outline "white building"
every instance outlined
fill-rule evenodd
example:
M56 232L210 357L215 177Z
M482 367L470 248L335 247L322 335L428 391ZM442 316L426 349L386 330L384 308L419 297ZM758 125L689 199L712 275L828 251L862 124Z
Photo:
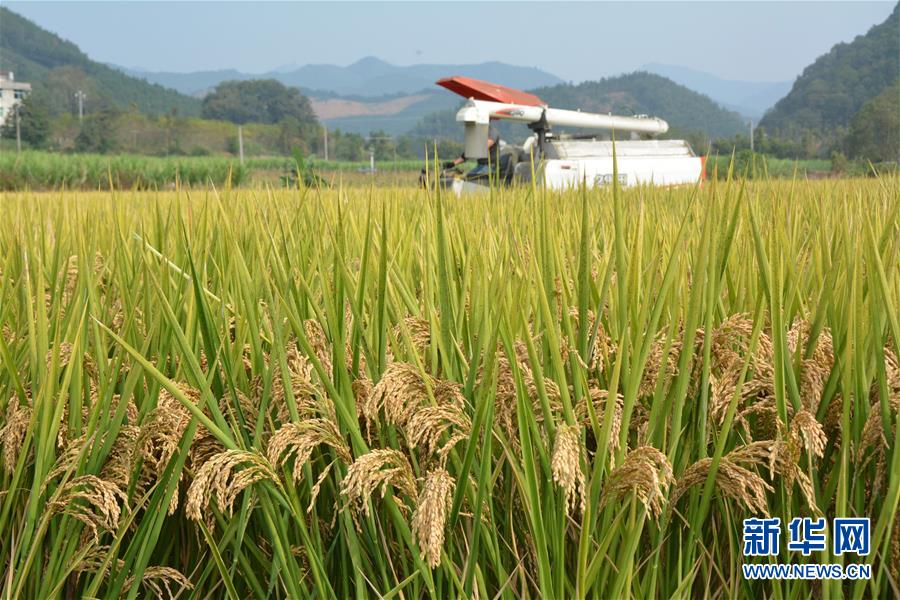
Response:
M4 123L6 119L9 115L13 114L15 106L31 93L31 84L22 82L15 81L13 71L0 71L0 126Z

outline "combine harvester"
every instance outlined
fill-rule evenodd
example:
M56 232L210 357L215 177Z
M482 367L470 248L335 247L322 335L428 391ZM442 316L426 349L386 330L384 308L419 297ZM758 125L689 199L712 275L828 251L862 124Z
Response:
M598 114L551 108L535 95L503 86L466 77L441 78L437 84L468 99L455 118L465 126L465 160L478 160L478 165L465 175L455 168L460 160L445 165L440 177L440 184L459 193L482 190L489 186L493 175L504 185L530 183L533 172L538 183L552 189L564 189L584 184L589 187L610 185L613 180L613 142L610 138L614 132L618 179L621 186L647 184L668 186L696 183L704 177L705 157L697 157L685 140L637 139L642 135L650 137L666 133L668 125L664 120L644 115L630 117ZM514 146L496 138L490 127L491 121L502 119L526 124L533 132L521 146ZM553 126L611 132L605 135L553 135Z

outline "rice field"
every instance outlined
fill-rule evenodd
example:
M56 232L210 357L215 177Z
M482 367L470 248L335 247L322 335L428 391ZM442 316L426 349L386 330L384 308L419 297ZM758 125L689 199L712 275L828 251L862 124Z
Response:
M3 598L415 598L896 597L900 591L900 453L895 432L900 399L900 260L900 178L862 180L710 181L703 188L571 191L495 190L489 196L459 199L412 188L296 190L209 188L151 192L11 192L0 195L0 587ZM778 557L744 559L741 520L753 517L871 517L871 553L865 558L789 552L783 542ZM872 564L869 581L749 581L741 575L743 562Z
M18 154L12 149L0 150L0 192L28 189L37 191L61 189L76 190L157 190L208 186L283 187L280 178L296 169L293 158L279 156L263 157L247 157L243 164L234 156L151 156L128 154L67 154L38 151L26 151ZM307 159L308 165L330 182L342 181L347 185L368 185L373 181L378 185L415 185L422 165L421 160L377 161L375 177L363 170L369 168L369 162L327 161Z

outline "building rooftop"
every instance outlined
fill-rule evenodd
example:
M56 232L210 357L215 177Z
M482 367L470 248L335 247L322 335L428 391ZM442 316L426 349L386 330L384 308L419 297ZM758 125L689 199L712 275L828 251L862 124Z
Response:
M0 86L4 89L31 90L31 84L26 82L16 81L14 76L14 72L10 71L0 70Z

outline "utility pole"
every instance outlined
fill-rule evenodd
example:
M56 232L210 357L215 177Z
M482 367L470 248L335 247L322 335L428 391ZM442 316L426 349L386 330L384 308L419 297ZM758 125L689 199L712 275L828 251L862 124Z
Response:
M15 104L15 116L16 138L16 142L17 154L21 154L21 142L20 119L20 104Z
M391 142L391 146L393 151L394 161L394 170L396 170L396 145L393 138L390 136L369 136L370 162L370 168L371 172L375 172L374 154L375 150L375 142L381 140Z
M327 125L323 127L324 145L324 159L326 162L329 160L328 145L328 134Z
M84 103L86 96L83 91L79 90L75 93L75 97L78 103L78 109L79 123L83 122L84 110Z
M242 126L238 124L238 140L239 160L241 165L245 164L244 163L244 152L243 145Z

